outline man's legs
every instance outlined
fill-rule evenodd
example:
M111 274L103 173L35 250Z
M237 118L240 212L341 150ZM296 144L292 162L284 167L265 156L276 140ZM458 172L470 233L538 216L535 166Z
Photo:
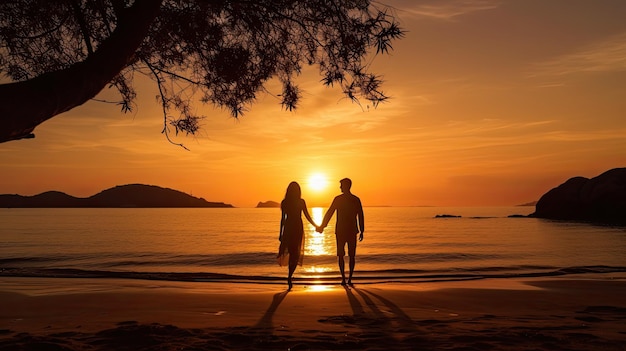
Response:
M350 271L349 272L348 285L352 285L352 278L355 266L355 256L349 256L349 267Z
M342 279L341 281L341 285L346 285L345 276L345 272L344 274L345 268L344 256L338 256L338 262L339 268L341 275Z
M341 281L341 285L346 285L345 274L345 260L344 262L345 250L346 241L345 237L340 234L336 234L336 241L338 261L338 264L341 275L342 280Z
M352 278L354 271L355 265L356 247L357 243L356 239L356 235L350 235L347 241L349 260L349 272L348 285L352 285Z

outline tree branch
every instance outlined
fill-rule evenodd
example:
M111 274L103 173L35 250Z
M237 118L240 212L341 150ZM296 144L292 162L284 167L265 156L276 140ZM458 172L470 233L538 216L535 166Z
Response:
M169 135L167 114L168 108L168 103L166 93L163 88L163 81L160 76L158 71L147 61L143 60L143 61L151 72L154 77L156 81L159 92L159 96L162 109L163 117L163 124L164 126L162 132L166 137L166 138L171 144L179 146L188 151L190 150L181 143L177 143L172 140Z
M89 30L86 24L85 18L83 17L80 6L76 1L72 1L71 4L74 11L74 15L79 26L81 30L81 33L83 37L83 41L84 41L89 55L93 54L93 48L91 42Z
M44 74L28 80L0 85L0 142L33 137L33 130L40 124L49 119L84 103L95 96L125 67L133 60L134 54L142 42L159 10L162 1L152 0L136 0L132 6L120 11L116 28L110 37L101 43L100 47L90 56L83 61L61 70Z

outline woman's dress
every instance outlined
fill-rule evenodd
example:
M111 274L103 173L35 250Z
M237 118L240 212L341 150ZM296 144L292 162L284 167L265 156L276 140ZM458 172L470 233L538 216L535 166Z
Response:
M279 248L278 257L278 264L281 266L287 266L291 261L291 264L296 264L301 266L303 262L304 250L304 233L302 215L303 206L302 204L303 200L302 200L296 204L287 205L284 201L281 204L281 209L286 217L284 218L282 238Z

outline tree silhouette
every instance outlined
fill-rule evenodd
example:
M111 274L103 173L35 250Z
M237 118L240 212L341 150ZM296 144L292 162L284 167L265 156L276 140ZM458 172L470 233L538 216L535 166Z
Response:
M297 108L301 95L295 80L305 65L318 65L325 86L339 85L346 96L355 101L368 100L375 106L388 98L381 90L381 78L368 71L367 55L371 52L388 53L393 40L403 36L403 32L387 8L368 0L133 0L4 0L0 5L0 72L11 81L0 85L0 142L32 137L34 128L46 120L93 99L106 86L114 87L121 97L118 103L123 111L133 110L136 94L132 83L136 74L147 74L157 85L164 118L164 132L169 140L169 132L193 134L197 133L202 117L192 112L192 97L229 110L234 117L239 117L263 90L268 80L275 78L282 84L281 105L288 110Z

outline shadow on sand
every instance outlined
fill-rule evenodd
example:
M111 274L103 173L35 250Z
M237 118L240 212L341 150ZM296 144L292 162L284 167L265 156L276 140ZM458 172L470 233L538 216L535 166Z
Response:
M341 324L354 331L345 335L352 334L354 346L359 346L362 340L375 341L376 344L391 345L397 349L410 349L427 345L425 340L418 336L420 333L415 322L399 307L391 301L369 290L346 286L345 291L352 310L352 316L346 315L333 316L319 320L323 323Z
M275 294L270 305L266 311L256 324L251 328L258 329L262 329L269 330L273 329L273 316L276 311L280 305L287 295L289 290L281 292Z

